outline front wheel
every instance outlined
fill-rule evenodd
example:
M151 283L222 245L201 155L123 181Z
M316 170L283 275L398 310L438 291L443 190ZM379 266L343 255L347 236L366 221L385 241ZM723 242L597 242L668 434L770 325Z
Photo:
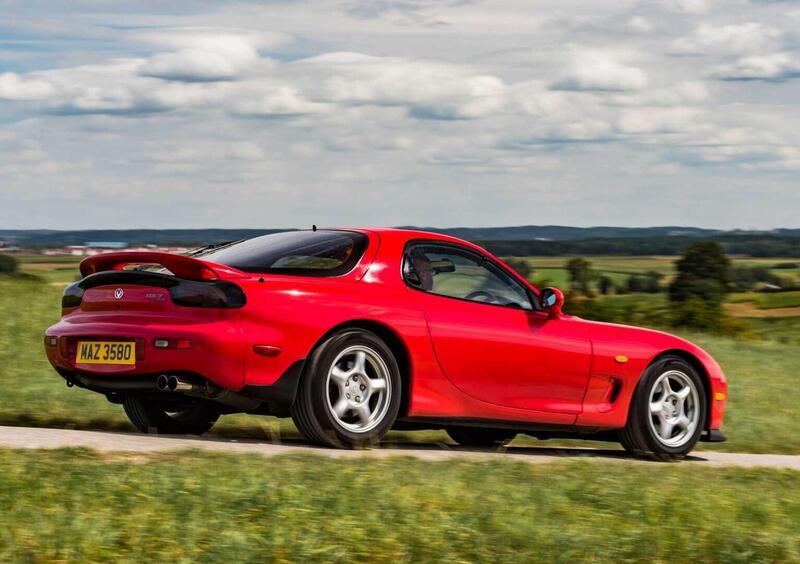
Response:
M351 448L360 448L377 443L392 427L399 411L402 395L402 384L398 364L390 348L376 335L365 330L351 329L334 334L315 350L308 362L291 412L293 421L302 434L311 442L325 446Z
M213 403L200 401L182 402L160 401L129 395L124 398L123 405L125 412L129 419L138 430L144 433L173 434L188 434L201 435L211 429L221 414L219 410Z
M685 359L675 356L666 356L659 359L646 370L638 385L633 398L626 427L620 431L619 440L627 451L662 459L670 459L685 456L694 448L702 432L706 417L706 396L703 384L696 370Z

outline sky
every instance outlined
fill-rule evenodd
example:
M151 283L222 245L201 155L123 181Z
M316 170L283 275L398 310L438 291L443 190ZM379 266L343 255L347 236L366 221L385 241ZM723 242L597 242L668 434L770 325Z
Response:
M800 226L800 0L584 0L580 1L438 0L223 1L3 0L0 4L0 228L262 228L348 225L495 226L536 224L645 226L666 225L759 229Z

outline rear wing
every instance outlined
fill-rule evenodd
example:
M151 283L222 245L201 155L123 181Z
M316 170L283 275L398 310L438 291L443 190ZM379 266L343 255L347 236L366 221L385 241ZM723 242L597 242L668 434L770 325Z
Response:
M225 266L204 261L184 255L156 251L151 252L119 252L102 254L87 258L80 263L80 272L83 277L103 271L120 271L132 266L160 266L166 269L179 278L190 280L217 280L221 278L239 277L243 274L236 270Z

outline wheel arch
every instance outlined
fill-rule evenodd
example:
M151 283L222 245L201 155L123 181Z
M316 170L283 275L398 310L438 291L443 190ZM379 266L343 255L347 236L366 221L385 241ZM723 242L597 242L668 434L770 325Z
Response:
M398 413L398 418L405 417L408 413L408 409L410 401L411 373L412 367L410 353L407 345L395 329L384 323L369 319L353 319L339 324L333 327L320 337L309 352L307 359L329 338L334 334L347 329L360 329L372 332L382 339L391 350L398 364L402 385L402 395L400 409Z
M697 372L703 384L705 394L706 404L705 421L703 421L703 429L708 431L711 418L712 395L710 379L708 372L702 362L695 355L688 351L676 348L663 351L656 356L648 365L648 369L657 361L667 356L676 356L688 362Z

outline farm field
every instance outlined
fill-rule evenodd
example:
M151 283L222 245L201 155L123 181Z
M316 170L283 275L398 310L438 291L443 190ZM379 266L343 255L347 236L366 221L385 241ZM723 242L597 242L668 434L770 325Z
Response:
M800 344L800 291L782 292L743 292L729 295L725 310L730 316L744 320L756 336L789 344ZM663 284L669 283L674 274L674 264L678 257L671 256L629 257L621 256L588 256L588 260L597 274L607 276L617 285L624 284L629 276L654 271L664 275ZM646 323L652 312L666 312L669 306L665 293L655 294L638 294L605 295L597 298L616 309L633 309L631 323ZM570 257L526 257L526 261L533 270L530 278L542 286L542 282L562 288L569 288L569 277L564 265ZM800 264L796 261L779 258L757 258L732 256L733 266L754 266L769 267L772 273L796 282L800 281L800 270L796 268L774 268L783 265Z
M664 275L667 281L674 275L674 265L678 258L674 256L586 256L585 258L592 264L592 268L600 275L606 275L616 282L625 279L632 274L643 274L648 271L654 271ZM571 257L533 257L524 257L534 271L533 278L548 278L557 285L566 286L568 281L567 274L563 264ZM778 275L800 281L800 267L791 269L779 268L774 267L784 264L796 264L800 265L800 261L782 258L759 258L736 256L730 257L734 266L763 267L768 267L771 272Z
M699 467L691 465L642 465L573 461L537 465L501 460L486 462L449 461L433 462L405 458L344 460L294 455L266 458L256 456L191 452L160 454L98 454L76 449L22 452L0 449L0 491L5 527L0 539L0 561L93 561L260 562L264 561L391 562L671 561L800 562L800 472L786 470Z
M42 331L58 318L60 296L63 284L74 278L74 272L58 271L62 282L9 278L0 280L0 381L5 392L0 403L0 424L95 429L132 429L119 406L110 404L101 396L77 389L68 389L47 363L42 350ZM766 325L758 330L774 333L775 341L737 340L700 334L686 335L705 348L718 359L730 380L730 400L725 430L730 436L730 442L717 444L701 443L699 448L732 451L800 453L800 421L796 416L796 406L800 404L800 389L795 384L796 367L800 364L800 350L791 339L797 338L796 326L788 325L792 318L780 319L781 325ZM261 438L272 440L283 437L298 438L297 433L290 421L258 416L237 415L223 417L211 432L223 435ZM438 432L392 433L388 440L450 443L445 433ZM664 300L663 295L629 295L609 297L617 301ZM513 444L566 444L554 441L542 442L521 435ZM602 443L585 443L609 448Z

